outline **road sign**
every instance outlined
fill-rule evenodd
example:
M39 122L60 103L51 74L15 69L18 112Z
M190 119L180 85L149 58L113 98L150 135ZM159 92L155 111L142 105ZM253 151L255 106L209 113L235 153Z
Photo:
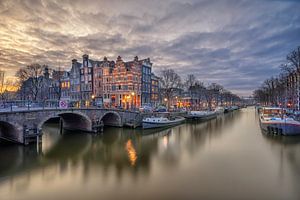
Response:
M66 101L62 100L59 102L59 107L62 108L68 108L68 103Z

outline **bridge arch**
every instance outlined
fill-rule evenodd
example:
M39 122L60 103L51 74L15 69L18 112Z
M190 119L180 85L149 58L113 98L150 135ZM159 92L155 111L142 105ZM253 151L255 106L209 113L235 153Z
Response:
M4 121L0 121L0 138L1 138L5 140L9 140L7 141L22 143L23 141L23 136L22 127L20 125L11 123L9 122Z
M101 121L103 121L104 126L109 126L122 127L122 119L119 113L114 111L108 111L106 112L105 112L101 118Z
M63 128L71 130L76 130L91 131L92 129L92 122L90 118L88 116L81 112L62 112L54 115L50 115L41 121L38 127L40 128L42 127L44 123L53 118L55 118L59 117L62 119L63 123Z

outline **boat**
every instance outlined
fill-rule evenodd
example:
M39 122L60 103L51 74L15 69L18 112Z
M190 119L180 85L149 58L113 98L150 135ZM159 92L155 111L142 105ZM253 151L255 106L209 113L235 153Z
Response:
M234 111L235 110L239 110L239 107L237 106L231 106L231 110Z
M216 113L219 114L223 114L225 110L223 107L217 107L215 110Z
M224 107L224 113L228 113L230 110L230 108L228 107Z
M192 111L188 112L185 116L185 118L189 119L200 120L209 120L217 117L217 113L214 111Z
M150 117L142 120L142 125L143 129L155 128L168 127L177 125L181 123L186 119L182 117L167 118L165 117Z
M295 135L300 135L300 122L291 117L287 116L286 110L282 108L272 107L265 107L261 109L259 120L260 120L260 126L263 132L271 134L286 135L286 136Z
M229 106L224 108L224 113L228 113L239 109L239 107L237 106Z

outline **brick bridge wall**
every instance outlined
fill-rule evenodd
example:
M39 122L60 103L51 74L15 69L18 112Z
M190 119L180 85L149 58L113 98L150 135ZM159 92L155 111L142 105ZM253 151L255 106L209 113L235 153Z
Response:
M137 120L141 120L141 116L139 112L135 112L120 110L103 109L91 108L87 108L85 109L53 109L35 110L8 112L0 113L0 137L3 138L20 143L24 143L24 135L29 134L38 134L41 129L43 124L48 120L52 118L61 117L63 124L63 128L77 130L92 131L93 127L97 125L101 120L104 124L104 126L112 126L121 127L125 124Z

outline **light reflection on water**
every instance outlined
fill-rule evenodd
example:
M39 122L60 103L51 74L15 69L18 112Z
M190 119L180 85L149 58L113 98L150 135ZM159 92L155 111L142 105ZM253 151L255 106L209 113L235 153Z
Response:
M298 188L300 184L300 137L272 137L261 134L254 109L249 108L227 114L209 122L199 123L190 122L170 129L156 131L150 130L144 131L137 129L106 128L104 134L96 136L84 133L66 132L61 136L56 125L50 124L44 127L42 151L38 153L35 146L26 147L18 146L0 146L0 189L1 199L136 199L262 199L300 199L300 192Z

